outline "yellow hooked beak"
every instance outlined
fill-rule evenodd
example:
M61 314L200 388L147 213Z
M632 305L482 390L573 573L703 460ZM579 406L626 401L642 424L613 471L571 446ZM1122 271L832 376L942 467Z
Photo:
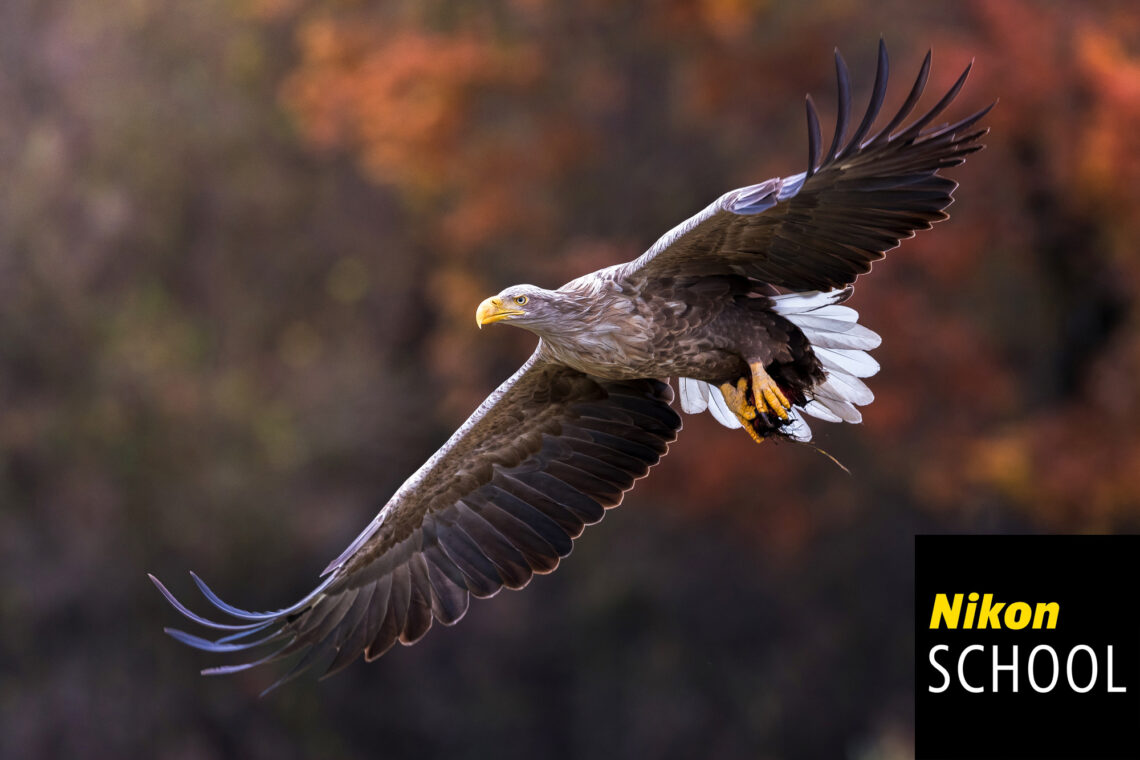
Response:
M520 316L526 313L522 310L504 305L503 300L497 296L484 300L479 306L476 313L476 322L479 327L516 316Z

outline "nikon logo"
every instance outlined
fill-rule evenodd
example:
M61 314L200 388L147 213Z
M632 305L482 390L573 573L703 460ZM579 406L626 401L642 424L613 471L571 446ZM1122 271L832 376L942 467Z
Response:
M1055 629L1059 615L1059 602L1029 604L1023 601L1007 602L994 602L994 595L989 593L980 596L976 591L968 594L968 602L964 604L964 594L954 594L952 602L947 594L940 593L936 595L929 627L934 630L944 627L948 629L1003 629L1020 630L1029 627L1033 629Z

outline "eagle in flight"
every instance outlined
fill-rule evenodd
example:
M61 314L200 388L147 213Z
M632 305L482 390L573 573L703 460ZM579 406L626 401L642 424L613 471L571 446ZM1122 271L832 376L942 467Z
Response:
M537 334L538 347L522 367L492 393L440 449L401 486L366 529L325 570L320 584L299 602L280 610L254 613L225 603L193 573L203 595L229 620L222 623L192 612L151 576L168 601L191 621L218 632L212 639L169 628L171 637L213 654L270 650L263 657L202 671L210 674L231 673L299 654L297 665L271 688L319 664L331 675L362 655L372 661L395 645L418 642L435 620L450 626L464 616L471 598L526 586L534 573L551 573L586 526L597 522L663 457L682 426L668 379L677 378L681 409L688 414L709 411L725 426L744 429L757 443L767 438L811 440L806 417L856 423L873 396L862 380L879 369L867 352L881 341L844 302L855 280L902 240L944 218L957 183L938 174L980 148L985 129L974 126L993 105L953 123L932 125L965 84L969 66L931 110L905 125L928 81L930 52L900 110L872 134L887 88L888 58L882 41L868 109L850 136L851 90L846 64L836 51L839 107L834 137L824 152L813 100L807 98L808 160L805 172L733 190L667 233L637 260L599 270L552 290L530 285L511 286L477 306L478 326L503 322Z

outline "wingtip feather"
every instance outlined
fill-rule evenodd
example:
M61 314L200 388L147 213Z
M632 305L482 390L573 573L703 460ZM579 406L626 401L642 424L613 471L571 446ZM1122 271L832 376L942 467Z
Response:
M225 602L193 571L189 571L190 575L202 594L218 609L240 619L255 621L260 621L277 616L277 613L256 613L238 608Z
M851 89L850 76L846 63L837 47L835 53L836 74L838 83L837 94L837 119L832 143L827 152L825 160L830 160L836 156L846 135L846 129L850 118L851 102Z
M875 78L869 103L863 119L848 143L837 157L844 157L850 154L860 147L861 142L872 127L874 122L878 115L884 102L889 78L889 59L884 40L880 37L877 60Z
M808 166L805 179L813 176L818 166L822 139L819 119L811 95L807 94L805 99L808 128Z
M148 573L148 576L168 602L173 607L186 618L203 626L219 630L242 631L247 631L257 625L256 623L246 624L234 624L220 623L195 613L178 600L154 575Z

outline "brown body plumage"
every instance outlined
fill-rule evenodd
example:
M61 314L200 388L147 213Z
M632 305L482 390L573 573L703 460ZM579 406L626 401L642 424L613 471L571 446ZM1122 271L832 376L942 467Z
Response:
M231 672L303 652L287 679L319 663L333 673L363 653L368 659L421 638L435 619L448 626L464 616L470 596L483 597L527 584L533 573L551 572L586 525L596 522L663 456L682 425L667 378L677 377L684 412L710 411L728 427L746 427L754 437L811 438L803 415L853 423L873 397L861 380L879 368L866 352L880 342L843 303L854 280L901 240L943 218L956 183L937 174L979 148L985 130L972 128L988 108L949 126L928 126L954 98L965 80L965 72L938 104L904 128L927 80L929 54L907 100L888 125L869 137L885 97L887 58L883 46L869 108L849 139L850 88L843 60L836 54L840 109L834 140L824 153L815 111L808 99L808 171L732 191L666 234L639 259L579 278L557 290L514 285L479 306L479 325L507 321L536 333L541 339L533 356L486 400L441 449L400 488L361 535L325 570L323 583L290 608L254 613L225 604L194 576L205 596L234 622L220 624L189 611L155 580L170 602L191 620L224 633L212 640L168 628L182 642L210 652L243 651L263 645L276 647L263 658L206 672Z
M613 267L587 283L575 281L553 293L540 296L559 299L559 321L530 327L542 339L536 355L540 360L565 365L591 376L614 380L679 377L690 378L718 387L749 375L750 364L762 363L791 400L804 404L812 387L824 380L824 371L802 329L773 309L774 288L743 275L722 273L699 277L665 275L657 278ZM778 434L782 426L780 419L760 421L760 435Z

